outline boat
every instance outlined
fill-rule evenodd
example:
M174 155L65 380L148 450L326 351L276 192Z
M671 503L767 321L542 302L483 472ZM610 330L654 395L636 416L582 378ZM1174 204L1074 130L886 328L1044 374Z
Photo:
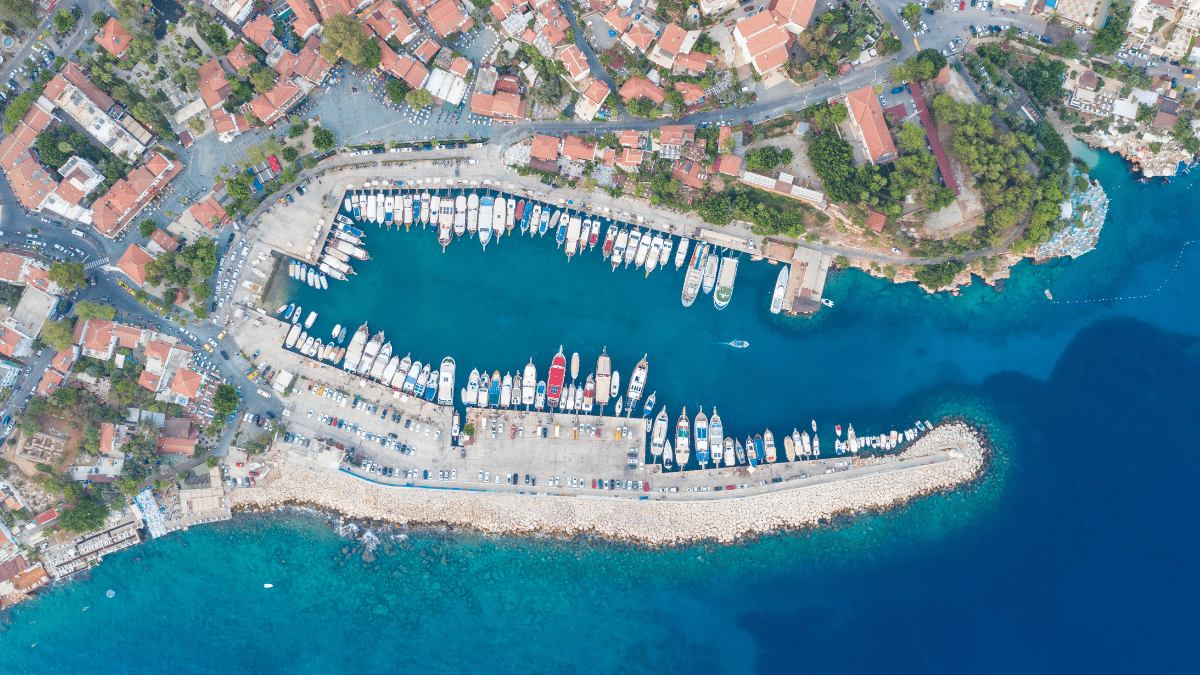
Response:
M566 234L569 227L569 219L565 221L560 220L556 230L556 247L561 248L566 238Z
M588 236L588 246L590 250L598 243L599 239L601 224L600 218L593 219L591 230Z
M807 432L801 433L794 429L792 436L794 451L800 458L806 457L810 452L810 442L808 438Z
M420 398L424 397L425 391L429 384L432 371L431 365L427 363L423 367L414 384L413 393L415 397Z
M504 408L510 407L512 403L512 398L513 380L511 374L506 372L506 373L502 381L502 384L499 405Z
M529 363L525 367L522 379L521 396L521 403L526 406L532 405L535 401L536 389L536 368L531 358Z
M412 194L405 194L403 197L403 222L407 230L410 227L414 220L414 213L413 204L414 200Z
M583 386L576 387L573 383L572 385L573 391L573 397L571 409L574 410L582 410L585 396L585 391Z
M417 380L423 367L421 362L418 360L413 362L408 371L400 390L406 393L410 393L414 392Z
M634 261L635 269L643 267L652 248L652 242L649 231L640 237L638 248L634 255Z
M347 327L343 325L337 338L337 341L339 345L344 342L347 334Z
M487 244L491 241L493 223L494 199L489 196L484 196L481 200L479 218L479 235L481 244L486 251Z
M431 196L427 191L421 193L419 211L422 225L430 223L430 214L432 206Z
M399 368L400 360L399 356L392 356L387 363L380 379L382 383L389 385L394 377L396 372Z
M372 379L379 380L383 380L383 375L392 354L392 347L390 342L386 342L381 349L378 355L375 359L369 373Z
M783 265L777 278L770 307L771 313L778 314L782 308L790 275L790 265Z
M549 228L549 224L551 220L557 221L561 212L555 212L552 219L549 207L544 208L542 211L538 227L539 236L544 236Z
M647 399L644 406L643 417L645 419L649 419L656 405L656 392L653 392Z
M546 385L545 381L538 380L534 404L535 409L542 410L545 404L546 392Z
M567 227L565 253L569 261L578 249L580 233L582 228L581 220L579 216L575 216L570 219Z
M388 194L385 199L384 215L385 214L384 222L390 226L394 219L395 199L391 194Z
M751 473L760 462L758 455L757 455L754 443L754 439L748 436L746 439L746 458L750 468Z
M664 236L664 244L659 256L658 266L665 270L671 254L673 246L673 241L670 235Z
M720 262L721 261L714 250L706 262L702 284L702 289L705 294L709 294L714 290Z
M662 460L663 464L663 470L668 471L674 469L674 459L672 447L670 441L665 441L663 447L663 456Z
M318 276L319 283L322 290L328 290L328 283L327 279L326 274L322 272Z
M383 345L384 339L384 332L380 331L369 339L364 348L362 358L357 367L357 372L365 376L370 375L371 368Z
M342 241L331 242L334 249L359 260L365 260L369 259L367 252L363 249L348 242Z
M547 397L551 408L557 407L562 395L562 387L566 372L566 361L560 344L560 348L557 353L553 358L548 377L547 386L548 384Z
M385 222L386 215L385 198L382 194L376 197L376 215L375 222L381 225Z
M301 339L301 344L299 351L303 354L308 355L309 351L312 347L314 343L314 338L302 332L300 337Z
M589 217L584 217L581 228L577 241L577 252L582 253L587 246L593 221Z
M570 384L564 391L559 403L559 408L565 410L571 410L575 396L575 388L574 384Z
M690 307L699 293L700 287L708 256L708 243L703 243L696 247L686 273L681 299L682 303L685 307Z
M833 307L835 302L827 298L822 298L820 302L825 306L828 307Z
M620 378L619 371L613 371L611 376L610 393L610 398L617 396L619 392L620 384Z
M622 411L623 407L623 397L617 399L615 406L615 410L614 415L619 416Z
M728 304L731 298L737 271L738 257L730 255L721 259L720 269L716 284L716 290L713 296L714 307L718 310L723 310Z
M517 200L511 197L507 199L507 206L505 218L505 229L510 231L514 228L516 221Z
M620 265L623 260L625 251L627 247L629 234L628 231L622 228L619 232L615 241L611 256L612 270L615 270Z
M344 198L344 210L348 212L352 211L352 203L351 198L348 196Z
M371 222L376 222L376 197L374 194L370 194L367 198L367 203L365 215L366 219Z
M785 455L789 462L795 461L795 442L792 436L784 435L784 443Z
M312 311L305 320L304 325L305 329L310 329L315 322L318 316L318 312Z
M452 420L452 428L451 433L452 437L457 438L460 434L461 430L460 417L459 411L455 410Z
M655 458L661 457L666 439L668 427L668 417L665 405L656 417L652 427L651 438L651 452Z
M708 423L707 418L703 413L701 408L695 419L694 428L694 434L695 448L698 462L702 468L706 468L710 458L708 439Z
M675 446L676 458L679 465L682 468L687 464L690 457L690 447L691 423L686 412L685 406L676 424L676 439Z
M347 353L343 367L347 371L351 373L357 373L357 366L362 357L369 334L368 324L364 323L354 334L347 349Z
M467 199L468 204L467 207L466 230L472 237L478 230L480 200L477 193L471 192Z
M675 264L677 272L687 261L687 256L690 239L685 237L681 237L678 251L675 258Z
M631 377L626 397L627 397L630 410L632 412L636 403L641 398L646 381L648 372L647 353L637 365Z
M819 439L815 433L812 439L812 456L815 458L820 456Z
M618 231L618 227L615 223L611 223L607 229L604 243L602 249L603 258L608 259L612 253Z
M741 440L735 440L735 448L736 464L747 464L747 456L744 448L740 441Z
M814 419L811 423L811 426L814 433L817 432L817 424Z
M847 431L847 442L846 447L852 454L856 454L859 448L859 445L852 424L849 424ZM905 431L906 440L911 440L911 436L909 431Z
M353 206L352 210L354 219L357 223L361 221L361 214L360 205L356 202ZM355 198L357 199L357 194Z
M292 303L287 306L283 316L284 319L289 319L291 315L295 308L295 304Z
M663 250L663 240L660 234L655 234L652 241L648 255L644 263L645 275L648 276L657 266Z
M636 257L642 235L641 230L635 230L629 235L629 240L624 253L623 262L626 268Z
M314 287L315 270L306 267L306 277L305 281L310 287Z
M480 407L486 407L487 405L488 392L490 391L491 382L491 378L485 371L482 376L477 393L476 405Z
M462 398L462 403L467 406L475 406L478 401L479 377L479 372L477 368L470 373L467 387L463 389L461 394Z
M291 320L293 324L298 324L301 322L302 312L302 305L297 305L296 309L292 316Z
M455 383L455 374L456 364L453 358L447 357L442 360L439 372L437 394L437 403L440 405L453 405L453 391Z
M714 467L718 466L720 462L725 438L723 431L723 424L714 407L713 414L709 417L708 428L708 441Z
M467 201L465 195L458 195L455 201L455 210L453 224L453 228L455 236L462 237L466 232Z
M294 323L289 330L284 343L284 346L289 349L295 346L297 340L302 330L300 326Z
M752 447L758 463L762 463L766 458L765 446L762 434L755 434L753 441L752 446L748 445L747 450L749 451Z
M1048 299L1052 301L1053 301L1053 297L1049 289L1044 289L1044 293L1047 298Z
M579 356L577 352L574 352L571 358L570 367L570 371L572 379L577 379L579 372Z
M737 463L734 447L734 439L727 437L724 440L724 450L723 461L725 466L733 466Z
M602 411L611 397L611 361L606 352L606 346L597 361L596 372L596 400Z
M539 228L541 223L543 212L542 204L533 204L532 211L528 217L529 221L529 230L531 237Z
M842 428L840 424L836 425L835 426L835 431L838 438L840 438L842 433Z
M493 237L498 240L505 232L506 212L506 203L504 198L497 197L495 203L493 210L492 233Z

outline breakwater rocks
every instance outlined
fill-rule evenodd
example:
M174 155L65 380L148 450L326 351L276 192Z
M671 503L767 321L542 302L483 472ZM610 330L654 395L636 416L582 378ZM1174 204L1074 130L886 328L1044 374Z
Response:
M238 490L230 497L233 509L256 509L305 504L336 511L349 518L388 522L408 526L440 525L466 528L489 534L592 536L662 545L701 541L733 542L741 537L779 530L815 527L836 515L884 509L904 503L916 497L966 484L978 477L986 464L984 439L964 422L941 423L898 455L854 459L855 467L880 466L881 472L812 485L790 483L761 494L698 501L659 500L661 493L649 493L649 501L604 495L570 496L379 486L340 472L315 470L284 463L279 476L264 488ZM887 472L886 464L948 452L951 459Z

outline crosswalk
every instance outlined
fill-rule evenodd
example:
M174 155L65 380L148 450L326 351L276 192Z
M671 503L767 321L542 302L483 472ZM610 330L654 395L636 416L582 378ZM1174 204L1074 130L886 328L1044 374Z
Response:
M85 270L89 270L100 266L108 263L110 259L106 256L90 262L85 264Z

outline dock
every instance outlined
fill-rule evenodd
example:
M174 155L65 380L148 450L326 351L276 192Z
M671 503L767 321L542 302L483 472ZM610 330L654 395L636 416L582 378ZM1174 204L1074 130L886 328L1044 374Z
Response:
M764 244L763 249L764 256L773 261L791 265L791 270L783 304L783 311L791 316L811 315L822 307L822 295L829 266L833 257L806 247L768 239Z

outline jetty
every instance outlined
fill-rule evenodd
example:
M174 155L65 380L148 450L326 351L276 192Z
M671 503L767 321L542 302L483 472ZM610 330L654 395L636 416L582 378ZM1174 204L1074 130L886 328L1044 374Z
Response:
M775 240L767 240L763 246L763 255L770 260L783 264L790 264L792 268L783 303L783 312L791 316L810 315L822 308L823 291L829 266L832 262L832 256L813 249Z

